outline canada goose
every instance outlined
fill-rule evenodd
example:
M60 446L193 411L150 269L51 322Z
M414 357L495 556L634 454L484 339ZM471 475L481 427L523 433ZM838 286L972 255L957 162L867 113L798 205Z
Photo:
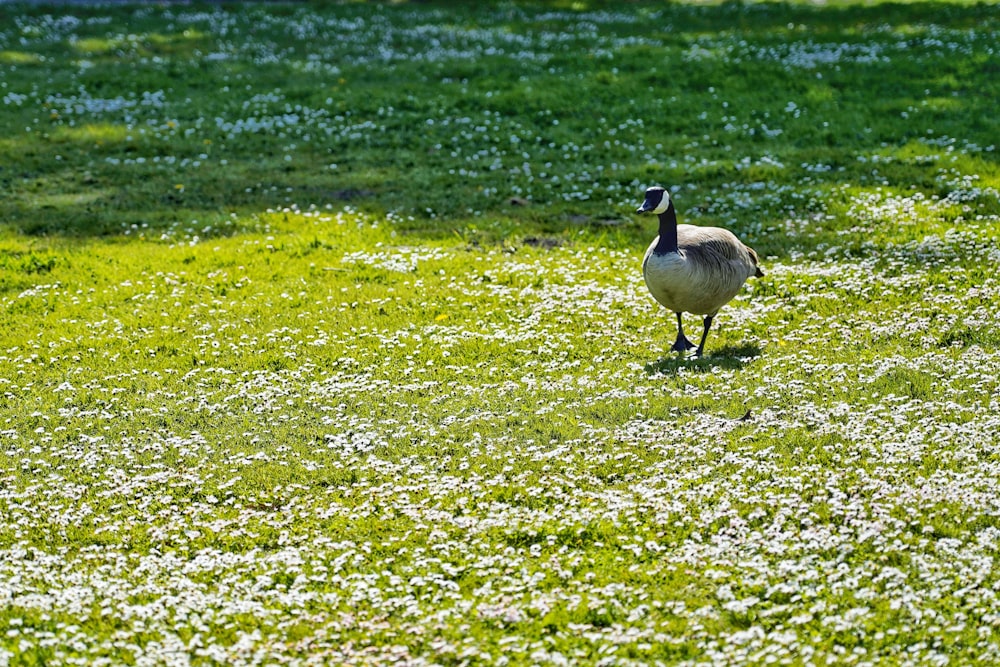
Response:
M644 203L636 210L638 214L653 213L659 216L659 234L646 251L642 265L645 282L654 299L677 315L677 338L671 349L680 353L696 347L683 333L681 313L688 312L704 316L704 330L694 356L701 357L714 315L735 296L748 278L762 276L756 252L744 244L731 232L721 228L678 225L674 204L668 192L663 187L655 186L646 190Z

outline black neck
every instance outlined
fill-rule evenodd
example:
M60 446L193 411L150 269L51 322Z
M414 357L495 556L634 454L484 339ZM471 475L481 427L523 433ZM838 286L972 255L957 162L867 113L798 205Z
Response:
M658 242L654 250L654 254L665 254L678 252L677 221L674 205L671 200L666 211L659 214L659 235Z

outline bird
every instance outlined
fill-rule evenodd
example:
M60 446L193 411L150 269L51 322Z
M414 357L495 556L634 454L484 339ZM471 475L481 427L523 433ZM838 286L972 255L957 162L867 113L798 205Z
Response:
M723 228L678 224L674 203L668 191L659 185L646 189L644 202L637 209L636 214L656 214L659 219L659 232L646 251L642 263L644 280L653 298L677 316L677 338L670 350L682 353L696 347L684 334L681 314L685 312L703 316L703 332L694 356L703 356L706 339L714 317L725 304L732 300L749 278L763 276L757 253L743 243L731 232Z

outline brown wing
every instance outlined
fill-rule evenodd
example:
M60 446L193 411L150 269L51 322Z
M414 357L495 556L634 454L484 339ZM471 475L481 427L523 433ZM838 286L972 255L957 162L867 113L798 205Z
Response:
M721 266L733 261L746 265L748 258L755 269L755 277L762 277L763 273L760 268L758 255L753 249L739 241L737 237L727 230L719 228L687 226L682 235L681 245L688 254L699 256L705 265L712 265Z

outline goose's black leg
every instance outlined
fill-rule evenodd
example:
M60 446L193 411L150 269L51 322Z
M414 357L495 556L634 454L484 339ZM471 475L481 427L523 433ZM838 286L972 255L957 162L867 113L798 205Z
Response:
M706 339L713 320L713 315L709 315L704 318L704 328L700 343L697 348L695 355L697 357L701 357L703 353Z
M687 339L683 332L681 314L676 312L677 320L677 327L678 331L677 338L671 349L672 351L679 352L684 352L695 347L695 346L691 341Z

